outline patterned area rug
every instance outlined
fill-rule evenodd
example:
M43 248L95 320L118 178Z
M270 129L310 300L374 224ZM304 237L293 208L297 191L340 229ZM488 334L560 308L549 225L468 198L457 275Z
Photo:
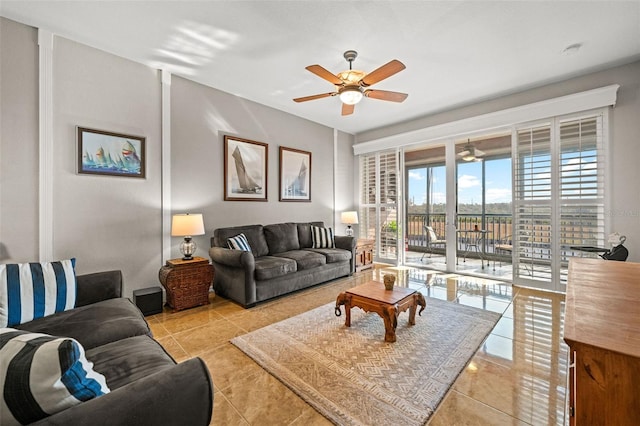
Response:
M334 302L233 339L230 341L336 425L370 425L374 424L423 425L435 410L447 391L499 319L498 314L435 299L427 298L427 307L420 317L416 315L416 326L408 326L408 311L399 315L396 343L384 343L384 322L376 313L367 313L353 307L351 328L344 327L345 316L335 317Z

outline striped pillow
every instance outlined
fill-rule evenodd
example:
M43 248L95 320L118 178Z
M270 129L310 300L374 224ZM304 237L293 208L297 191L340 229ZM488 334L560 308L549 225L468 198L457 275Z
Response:
M0 386L3 396L0 402L0 425L29 424L83 402L110 392L104 376L93 370L93 364L86 359L83 347L74 339L24 331L3 327L0 331Z
M66 311L75 307L76 293L75 259L54 262L11 264L0 264L0 327L9 327L20 324L58 312Z
M313 243L313 248L334 248L335 246L333 233L331 228L326 228L314 226L311 226L311 230Z
M251 251L251 248L245 235L242 233L236 236L228 238L227 243L230 249L246 251Z

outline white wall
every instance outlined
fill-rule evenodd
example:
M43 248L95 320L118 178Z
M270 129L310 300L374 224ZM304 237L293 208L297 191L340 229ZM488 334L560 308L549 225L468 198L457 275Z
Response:
M37 33L34 29L0 17L0 258L0 263L13 259L37 259L38 253L38 115L38 60Z
M334 199L333 154L333 129L288 114L179 77L173 77L171 85L171 195L174 212L203 212L207 235L194 238L198 246L197 255L206 256L214 228L256 223L267 224L288 221L324 221L327 226L333 226ZM268 144L268 177L267 181L268 201L224 201L223 161L223 138L225 134ZM311 202L279 202L279 149L280 145L311 152ZM340 193L346 193L351 196L352 181L340 177L341 182L336 183ZM352 159L350 152L353 137L349 136L340 141L343 150ZM181 239L173 239L174 253Z
M334 130L326 127L175 76L170 81L170 166L164 183L162 164L162 92L161 73L157 70L66 39L55 37L53 49L53 181L53 212L43 212L38 205L38 185L41 172L38 168L38 30L0 17L0 88L2 92L0 161L0 261L24 262L37 260L41 235L38 230L39 215L50 215L53 223L53 249L55 258L76 257L78 274L117 268L123 271L126 297L136 289L159 285L157 275L162 262L162 242L167 238L162 231L163 191L170 191L171 209L175 214L187 211L203 213L207 235L194 238L199 247L196 255L208 257L209 238L216 227L258 223L266 224L287 221L322 221L334 227L334 204L347 205L353 198L353 179L347 174L333 172L354 162L351 152L353 136L339 133L337 148L340 153L340 164L334 165ZM147 177L142 179L76 174L76 126L147 137ZM268 143L268 202L223 202L223 134L227 134ZM279 145L312 152L311 202L278 202ZM171 258L179 257L180 238L171 238Z
M80 273L111 269L122 269L128 295L135 288L143 288L158 284L157 275L161 260L161 175L159 166L161 155L160 73L145 66L57 36L54 40L53 60L54 186L53 236L54 258L77 257L76 269ZM77 174L76 126L146 137L146 179Z

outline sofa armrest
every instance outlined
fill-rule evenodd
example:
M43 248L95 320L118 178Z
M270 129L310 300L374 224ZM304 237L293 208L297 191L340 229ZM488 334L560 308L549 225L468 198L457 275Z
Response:
M334 235L334 242L336 247L350 251L354 251L356 247L357 240L355 237L351 236L340 236L336 235L335 237Z
M245 307L250 307L256 304L255 259L253 253L246 251L234 250L221 247L210 247L209 252L215 270L214 279L214 289L216 293L222 296L233 300Z
M352 256L351 255L350 267L351 275L355 272L356 247L357 243L357 239L352 236L334 236L334 241L336 248L344 249L351 252Z
M122 297L122 273L118 270L114 270L81 275L76 276L77 289L76 307L83 306L109 299Z
M77 425L110 426L127 425L148 426L164 425L168 426L199 425L206 426L210 424L213 408L213 386L208 369L200 358L194 358L131 383L102 396L80 404L48 417L32 424L37 426L52 425Z
M233 267L243 268L249 270L255 270L255 260L253 255L251 252L239 250L235 250L222 247L211 247L208 251L213 262Z

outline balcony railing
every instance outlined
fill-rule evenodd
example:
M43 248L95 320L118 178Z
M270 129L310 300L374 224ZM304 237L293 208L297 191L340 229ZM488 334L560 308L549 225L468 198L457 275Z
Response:
M483 216L479 214L457 214L458 222L457 227L458 231L471 231L477 229L485 230L484 247L484 252L488 254L494 254L495 244L502 242L508 237L512 235L512 214L485 214L483 224ZM410 251L427 252L427 235L425 225L432 226L439 238L446 239L446 214L415 214L408 214L407 227L407 237L408 247ZM463 249L475 236L461 232L457 239L459 248ZM445 248L433 248L434 253L445 254ZM509 255L497 253L505 260L510 259ZM477 253L469 252L468 257L478 257Z
M507 252L495 252L495 245L501 243L512 244L513 226L512 214L458 214L457 231L469 231L479 229L487 231L483 242L482 252L496 260L507 261L511 260L511 254ZM549 225L544 223L544 216L525 225L524 234L528 235L527 241L519 240L522 245L519 254L520 260L537 264L548 265L551 261L551 229ZM582 223L574 226L568 221L561 226L562 238L560 251L562 264L565 268L569 258L577 255L586 256L569 248L574 245L592 245L603 246L604 240L598 225L598 218L594 216L592 220L588 221L581 217ZM445 214L409 214L407 225L407 241L409 251L427 252L427 235L424 226L428 225L432 227L439 238L446 239ZM464 251L468 244L473 244L476 234L460 232L456 240L458 249ZM440 247L432 247L433 253L445 254L445 249ZM470 257L480 257L477 252L469 251L466 255Z

